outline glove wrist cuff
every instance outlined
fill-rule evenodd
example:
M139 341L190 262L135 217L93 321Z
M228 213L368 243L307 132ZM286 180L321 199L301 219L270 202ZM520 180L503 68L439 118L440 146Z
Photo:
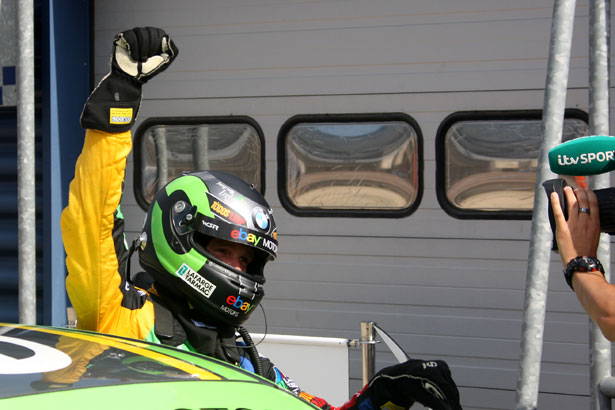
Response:
M103 78L89 97L85 105L82 113L80 122L82 127L88 129L95 129L111 133L124 132L130 130L136 119L141 100L141 84L134 80L128 78L112 70L112 72Z

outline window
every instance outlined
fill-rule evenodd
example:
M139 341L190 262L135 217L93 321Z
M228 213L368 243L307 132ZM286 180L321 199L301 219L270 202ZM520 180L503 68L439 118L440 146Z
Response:
M136 200L144 210L148 208L156 192L171 180L185 172L204 170L224 171L236 176L252 184L263 194L265 188L264 141L263 132L255 121L247 117L234 117L225 117L151 118L143 122L136 131L134 156L135 162L134 187Z
M403 217L413 212L419 204L422 194L422 138L420 130L415 121L406 114L388 114L299 115L288 120L281 129L278 141L278 191L283 206L292 214L306 216L335 216L339 217L363 215L378 217Z
M530 219L533 208L535 183L541 138L541 111L512 111L510 112L462 112L453 114L444 120L439 129L436 138L436 189L438 200L445 211L456 218L493 219ZM588 131L588 123L587 114L579 110L567 110L563 128L563 141L586 135Z

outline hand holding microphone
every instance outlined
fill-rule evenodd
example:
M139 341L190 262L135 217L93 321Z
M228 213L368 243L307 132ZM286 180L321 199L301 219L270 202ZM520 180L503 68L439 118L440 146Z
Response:
M548 151L550 167L553 172L561 175L580 176L601 174L615 169L615 138L608 136L590 136L578 138L561 144ZM598 200L600 227L600 231L611 234L615 234L615 188L593 190ZM553 179L544 182L543 186L548 196L553 192L557 193L566 221L568 218L568 206L564 188L568 185L564 179ZM553 233L556 227L551 202L549 197L549 219ZM553 249L556 250L556 242Z

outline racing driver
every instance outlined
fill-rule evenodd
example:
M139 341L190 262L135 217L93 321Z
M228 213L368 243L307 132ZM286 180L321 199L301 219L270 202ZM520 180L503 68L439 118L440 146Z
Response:
M169 66L178 55L178 48L164 30L151 27L140 27L121 32L114 37L110 71L99 83L87 100L80 121L86 130L84 144L76 165L74 178L70 185L68 207L63 211L61 222L68 271L67 290L76 313L78 328L140 339L201 353L245 368L271 380L322 409L335 409L324 400L304 392L267 359L258 355L247 331L241 326L249 317L264 295L264 265L278 255L277 227L270 207L262 195L249 184L224 172L202 171L185 174L171 181L156 194L151 204L140 236L128 247L123 234L123 218L119 208L127 157L132 149L131 130L140 106L142 86ZM382 370L360 391L338 409L407 409L417 401L435 410L460 410L459 394L446 363L442 361L410 360ZM146 290L134 285L129 270L132 251L138 251L140 265L153 280L153 285Z

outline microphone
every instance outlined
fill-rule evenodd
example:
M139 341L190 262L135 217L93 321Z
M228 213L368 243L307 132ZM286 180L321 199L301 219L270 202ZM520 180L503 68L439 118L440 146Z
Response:
M595 175L611 171L615 169L615 138L610 136L586 136L565 142L551 149L548 153L550 168L554 173L562 175L578 176Z
M600 231L611 235L615 235L615 188L594 189L598 202L600 226ZM564 179L557 178L545 181L543 184L548 200L548 212L550 225L553 233L555 236L555 221L552 209L550 194L553 192L557 193L565 218L568 219L568 210L567 201L564 192L564 187L568 185ZM554 236L553 246L553 250L557 250L557 244Z

